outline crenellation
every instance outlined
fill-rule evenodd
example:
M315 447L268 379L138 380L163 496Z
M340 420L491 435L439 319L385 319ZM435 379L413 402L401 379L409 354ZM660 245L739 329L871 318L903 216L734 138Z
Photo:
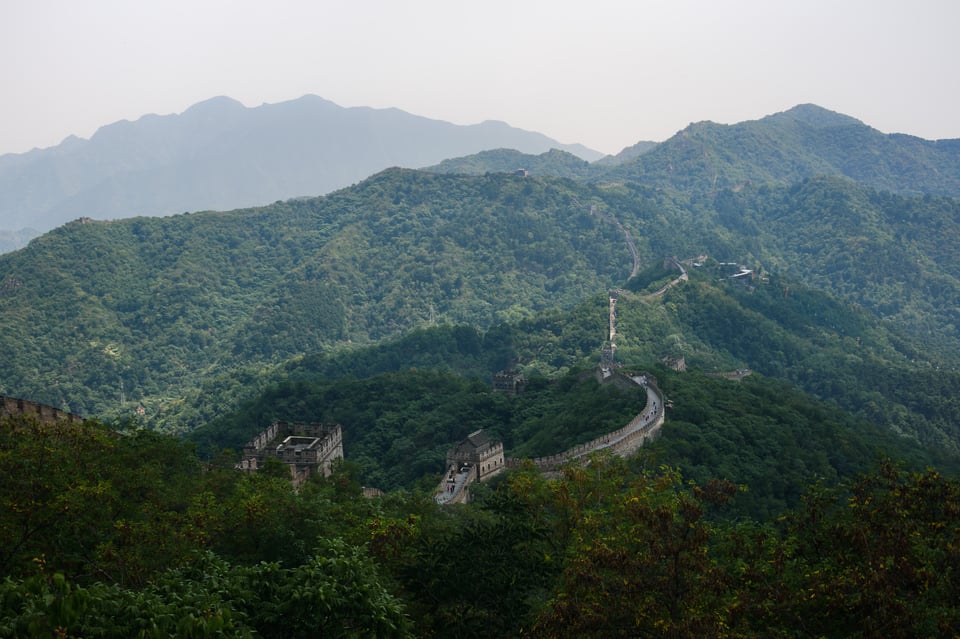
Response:
M642 412L634 417L623 427L557 454L530 459L503 458L503 443L492 443L482 430L475 431L447 453L447 463L448 473L438 489L435 499L442 504L463 503L469 499L469 485L474 481L482 481L490 478L506 469L516 469L527 463L532 463L543 475L552 476L565 464L583 459L591 453L600 450L608 450L616 455L627 456L657 436L664 421L664 409L665 401L654 377L648 374L629 376L617 371L613 371L603 377L604 383L642 387L647 393L647 404ZM466 478L461 480L464 465L470 466ZM489 459L494 457L495 461L491 464Z
M60 421L66 421L70 423L79 424L84 421L83 417L51 406L22 399L4 396L0 396L0 417L17 416L34 417L42 423L54 423Z
M292 484L298 487L312 475L318 472L325 477L332 475L333 463L338 459L343 459L342 430L340 424L330 425L319 423L284 422L276 421L251 440L243 449L243 457L236 467L245 472L257 472L270 456L290 466Z

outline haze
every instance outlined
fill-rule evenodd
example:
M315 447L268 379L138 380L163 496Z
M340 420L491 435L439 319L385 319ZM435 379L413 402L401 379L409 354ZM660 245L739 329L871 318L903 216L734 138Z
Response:
M494 119L611 154L640 140L663 140L691 122L707 119L727 123L755 119L807 101L857 118L882 131L907 133L929 139L960 138L956 67L960 46L955 30L960 21L960 4L951 0L804 2L732 1L561 2L488 0L483 2L351 0L254 2L245 0L111 2L55 0L0 1L0 154L53 146L71 134L87 138L101 125L150 113L174 113L215 95L229 95L249 106L285 101L311 92L345 106L396 107L415 114L464 125Z

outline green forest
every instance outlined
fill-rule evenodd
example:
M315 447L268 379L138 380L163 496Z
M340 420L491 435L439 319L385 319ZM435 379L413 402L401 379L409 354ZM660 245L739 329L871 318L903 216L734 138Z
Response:
M324 197L302 197L250 209L99 221L79 218L0 258L0 394L58 408L85 418L81 426L0 414L0 637L955 637L960 619L960 269L952 251L960 242L958 145L882 134L848 117L808 105L739 126L695 123L669 140L591 165L558 150L533 157L502 149L450 160L425 170L390 169ZM294 487L287 467L275 459L253 474L236 469L244 444L277 420L341 425L344 455L331 474ZM530 463L615 431L648 409L646 390L601 381L602 351L619 373L649 376L663 396L666 418L655 439L627 458L598 453L544 476ZM504 445L506 457L529 461L469 489L469 503L442 506L434 499L451 448L479 428ZM518 394L494 392L492 379L504 370L524 376Z
M878 335L870 346L898 352L884 357L915 368L955 371L960 358L957 310L960 306L960 273L948 253L960 219L955 199L878 193L844 180L822 178L792 186L719 191L710 199L630 184L591 184L563 179L494 174L472 177L391 170L329 197L279 203L262 209L69 224L0 259L0 342L7 357L0 378L0 393L45 403L82 415L124 420L139 412L149 426L171 432L187 432L236 405L235 398L267 375L279 374L291 359L352 351L429 327L467 325L484 333L514 326L537 355L514 355L548 374L593 357L603 338L603 310L590 310L593 327L580 344L552 345L566 330L586 331L584 305L619 286L641 293L670 278L668 269L658 272L665 255L709 258L696 291L674 290L661 303L635 304L625 312L624 355L641 364L684 347L687 357L708 366L745 366L779 375L788 362L778 355L773 363L725 342L734 337L704 314L717 296L749 298L723 282L716 264L734 262L748 266L770 284L752 287L765 302L757 321L790 322L772 338L814 340L803 320L843 339L858 331ZM607 220L617 220L635 241L642 272L630 283L632 258L622 230ZM577 328L535 329L552 317ZM212 400L226 386L228 396Z
M958 603L960 484L932 470L915 469L882 455L868 462L849 425L830 435L814 414L790 436L758 437L749 455L727 455L717 438L735 438L722 413L735 414L736 396L703 422L712 427L684 441L671 432L685 430L688 422L678 421L653 449L630 460L598 456L589 467L571 466L550 482L528 467L481 486L470 505L443 508L422 490L392 491L381 497L363 498L355 464L346 460L329 479L318 478L294 491L285 472L237 473L226 455L202 463L189 443L147 431L117 431L91 421L81 426L42 426L26 420L6 420L0 430L0 570L0 637L407 637L556 636L879 637L951 636L960 623ZM811 483L791 486L765 516L745 516L757 506L752 486L717 477L699 480L737 463L753 472L779 474L783 469L752 466L753 455L765 455ZM829 459L789 458L806 437L846 441ZM784 424L813 409L787 404L754 411L757 422L776 411ZM688 472L658 462L674 456L683 447Z

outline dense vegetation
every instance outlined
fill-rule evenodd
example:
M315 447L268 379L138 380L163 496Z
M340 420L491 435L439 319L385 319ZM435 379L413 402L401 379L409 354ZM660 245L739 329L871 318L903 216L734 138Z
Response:
M338 422L344 428L344 450L362 484L383 489L433 488L443 470L446 451L472 431L482 427L504 444L509 457L531 457L553 454L621 427L644 409L644 394L612 385L599 386L591 373L572 371L554 381L535 376L522 394L512 397L491 391L490 382L430 371L407 370L359 379L349 377L334 381L306 376L277 385L235 412L190 433L204 458L216 458L222 448L237 450L273 420ZM960 455L929 447L816 400L785 383L755 374L738 383L722 378L657 369L657 376L673 405L661 439L644 450L650 463L677 466L686 476L704 482L717 476L751 488L737 499L736 511L760 519L797 505L801 489L818 479L832 484L869 469L879 455L892 456L918 470L929 464L950 472L960 471Z
M326 198L290 201L261 209L68 225L33 241L26 250L0 257L0 343L8 357L0 378L0 393L28 398L84 414L123 419L142 407L143 422L171 431L183 432L216 417L265 385L260 380L292 357L350 350L436 323L467 324L484 331L503 324L519 327L517 349L527 343L543 349L531 364L551 375L595 351L603 316L594 316L597 329L572 350L554 349L553 338L536 329L588 299L597 299L607 288L628 285L632 257L619 229L592 210L619 221L633 236L644 269L640 278L649 291L670 275L659 268L664 255L687 257L706 254L720 261L743 263L781 282L774 290L787 300L803 283L859 306L886 323L902 357L952 372L960 361L960 275L948 251L960 217L955 199L882 194L839 179L813 179L791 187L752 186L703 194L651 189L631 183L590 185L568 180L493 174L471 177L392 170ZM674 316L680 305L667 303L631 320L624 351L640 364L689 347L688 359L708 367L746 364L761 370L759 358L701 334L719 329L697 304L710 301L702 297L687 304L687 316ZM789 365L774 352L766 373L780 376ZM860 315L846 304L831 302L831 317ZM768 302L758 313L778 313L777 305ZM804 326L795 322L783 330L804 333ZM906 344L925 343L908 355ZM688 324L687 330L656 331ZM689 325L689 311L700 317Z
M789 185L817 176L841 176L873 189L898 193L960 196L960 144L955 140L930 141L910 136L884 134L852 118L807 103L756 121L725 125L709 122L694 123L633 161L625 162L598 174L595 179L606 181L622 180L689 192L714 193L722 189L738 189L746 185Z
M582 190L577 185L499 175L468 179L396 170L382 174L353 189L326 198L282 203L266 209L69 225L35 240L26 250L0 257L1 344L8 355L0 384L0 392L63 407L81 414L118 414L122 388L129 412L142 403L148 419L177 404L185 391L212 376L244 367L259 370L298 354L393 336L435 320L480 325L524 317L546 308L567 307L629 273L626 250L615 226L590 215L576 199Z
M646 395L638 391L627 392L612 386L599 387L591 373L571 374L552 384L542 377L532 381L521 396L511 397L491 391L489 382L430 371L407 370L399 373L387 373L360 380L353 378L288 382L271 389L233 414L214 421L190 434L207 454L223 448L238 449L274 420L339 422L344 430L345 455L356 465L363 483L383 489L410 487L425 476L429 486L443 470L446 450L476 429L487 429L493 437L504 442L511 456L533 456L553 454L621 427L643 409Z
M530 175L559 177L576 179L590 177L594 172L590 164L573 154L555 149L539 155L524 154L512 149L495 149L460 158L447 159L435 166L422 169L431 172L448 174L481 175L488 173L517 173L522 171Z
M445 163L431 173L392 169L330 196L240 211L69 224L0 259L0 392L104 418L111 425L43 426L21 418L0 421L0 636L633 637L950 636L960 624L960 489L955 478L960 467L960 271L950 251L960 238L956 144L880 134L854 120L809 106L730 128L703 122L631 158L591 166L557 151L534 157L501 150ZM431 499L448 448L477 427L487 429L515 458L551 454L621 426L642 409L643 393L596 382L593 371L609 329L607 291L616 288L617 360L656 376L670 406L659 439L628 460L597 457L549 482L528 466L472 488L470 505L441 508ZM333 475L293 490L279 461L255 476L234 471L238 448L275 419L341 423L346 457ZM515 398L490 391L491 374L509 367L527 376L526 390ZM378 499L361 499L361 484L391 491ZM678 276L676 261L683 259L688 279L657 293ZM633 257L623 231L632 237L641 268L632 278ZM662 365L683 361L686 373Z
M709 264L691 271L691 280L650 301L639 294L621 293L618 305L618 357L625 362L652 364L667 356L683 356L690 367L712 374L747 368L769 377L787 380L823 400L830 401L866 421L923 442L926 446L957 455L960 409L950 389L960 383L956 370L937 370L919 359L924 350L916 343L891 332L888 325L821 292L773 276L753 287L716 279L716 267ZM606 328L606 298L597 297L567 312L546 313L513 325L500 325L482 333L470 327L441 326L417 330L401 339L371 347L298 359L259 380L263 385L289 383L325 384L349 378L364 379L414 368L435 370L481 380L476 388L486 388L494 372L515 365L531 379L560 377L572 369L594 367ZM269 402L261 399L262 416L246 418L246 437L270 418ZM237 446L240 442L233 438L222 445ZM215 394L207 397L208 402L221 402ZM649 272L658 277L659 268Z
M598 458L587 469L572 467L550 483L528 468L478 491L473 505L442 509L425 494L396 492L381 498L363 499L348 462L331 479L312 481L295 493L283 477L239 474L223 461L204 466L178 440L142 431L118 434L97 425L58 427L7 419L0 429L0 563L0 636L204 637L413 636L436 637L622 637L642 635L742 637L844 636L884 637L947 636L960 621L956 596L960 563L960 485L931 471L912 472L882 460L864 474L832 487L822 484L802 488L804 498L775 518L744 521L728 509L744 495L730 481L687 482L675 469L644 470L649 462Z

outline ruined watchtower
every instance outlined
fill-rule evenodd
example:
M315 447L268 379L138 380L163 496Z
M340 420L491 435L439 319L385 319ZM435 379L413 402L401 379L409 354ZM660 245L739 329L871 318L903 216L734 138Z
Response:
M343 458L341 425L326 425L318 423L292 423L275 421L265 430L243 447L243 458L236 468L248 472L255 472L262 467L267 457L273 457L289 465L293 484L299 487L311 474L320 473L326 477L332 473L332 465L335 460Z
M494 391L514 395L522 393L526 385L526 381L522 373L516 370L501 370L494 375L492 387Z

